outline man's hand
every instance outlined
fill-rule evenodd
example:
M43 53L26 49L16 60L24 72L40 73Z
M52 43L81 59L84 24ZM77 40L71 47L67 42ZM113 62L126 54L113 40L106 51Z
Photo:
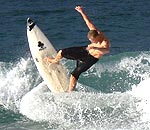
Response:
M80 6L76 6L75 9L76 10L80 13L84 12L83 11L83 8Z
M93 46L89 45L86 47L86 50L90 51L88 50L93 49Z

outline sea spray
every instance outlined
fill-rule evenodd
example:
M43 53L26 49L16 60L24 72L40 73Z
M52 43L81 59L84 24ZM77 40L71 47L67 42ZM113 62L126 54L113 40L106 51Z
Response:
M14 111L18 111L20 101L23 95L27 93L34 86L32 86L34 82L38 83L40 81L40 77L41 76L37 77L37 73L36 70L34 74L33 72L34 68L34 64L32 64L32 60L29 58L27 59L21 58L18 62L14 63L7 63L1 62L0 64L0 68L1 72L0 77L1 82L0 87L0 101L1 105L5 106L5 107ZM35 73L36 73L36 77L34 77Z
M130 93L134 96L140 99L140 101L137 105L137 107L143 114L141 118L142 122L146 122L144 123L148 125L146 126L149 126L150 129L150 93L149 95L150 89L150 78L149 78L143 81L139 84L136 86L134 85L131 92Z

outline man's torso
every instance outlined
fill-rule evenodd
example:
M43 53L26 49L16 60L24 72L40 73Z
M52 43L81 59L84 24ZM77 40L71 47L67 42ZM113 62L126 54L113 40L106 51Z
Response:
M98 59L102 57L103 55L108 53L108 50L106 50L109 49L110 45L109 40L105 37L103 33L101 34L100 35L98 42L99 43L92 43L88 45L96 47L91 49L87 51L89 51L89 54ZM101 46L104 46L102 45L107 46L107 48L107 49L98 49L96 49L100 47L101 48Z

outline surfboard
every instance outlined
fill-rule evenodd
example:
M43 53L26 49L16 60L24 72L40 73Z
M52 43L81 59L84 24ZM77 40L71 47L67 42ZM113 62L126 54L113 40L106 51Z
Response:
M31 54L33 58L37 68L41 76L49 88L52 92L64 92L68 90L69 82L67 75L67 70L64 65L63 65L59 63L58 64L54 64L47 62L46 62L42 60L46 57L55 57L57 53L55 49L52 44L41 30L35 23L34 21L29 18L27 20L27 35L29 46L31 53Z

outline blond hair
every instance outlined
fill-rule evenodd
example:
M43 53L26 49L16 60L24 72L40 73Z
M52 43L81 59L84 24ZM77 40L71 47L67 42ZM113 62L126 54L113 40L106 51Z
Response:
M87 39L92 39L97 37L98 36L98 32L95 30L90 30L88 33L87 37L89 38Z

